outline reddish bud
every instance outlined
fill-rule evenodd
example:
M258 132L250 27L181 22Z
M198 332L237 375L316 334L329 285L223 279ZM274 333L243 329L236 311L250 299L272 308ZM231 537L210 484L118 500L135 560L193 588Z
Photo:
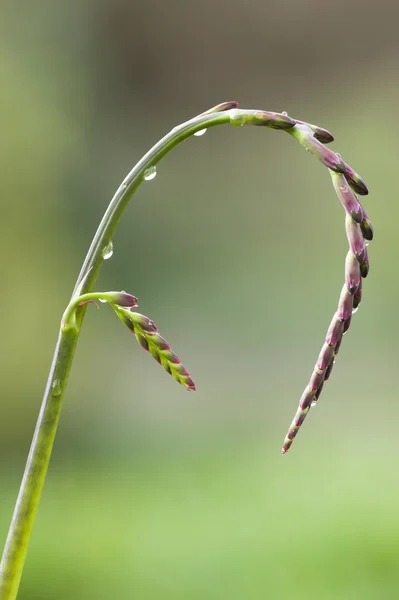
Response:
M315 391L310 389L309 385L308 387L306 387L302 395L300 400L299 405L301 409L304 409L310 406L312 401L314 397Z
M234 101L228 101L215 106L200 114L202 115L199 116L215 113L222 112L233 109L238 107L238 102Z
M347 214L351 216L353 220L360 223L363 217L363 212L360 204L357 198L349 186L343 174L337 173L330 171L334 188L338 198L345 210Z
M254 111L249 122L254 125L259 126L266 126L275 129L279 129L288 130L292 128L296 125L296 121L287 115L282 113L277 113L265 111Z
M345 263L345 282L349 293L353 294L359 285L361 280L361 276L359 263L356 257L350 249L347 255Z
M348 319L352 315L353 303L353 295L351 295L345 284L342 289L341 294L339 300L337 312L338 317L344 321Z
M373 240L374 234L374 230L370 220L368 218L364 218L360 223L360 227L364 238L369 241Z
M309 127L313 132L314 136L316 139L324 144L326 144L330 143L334 141L334 137L333 136L328 130L306 122L298 120L296 120L297 124L305 125Z
M343 161L344 167L344 173L347 180L350 186L354 191L360 195L368 195L368 189L366 184L359 174L354 171L348 164Z
M333 357L334 353L334 346L325 343L323 346L318 359L316 366L319 370L323 371L327 368L331 361Z
M329 346L336 344L338 340L342 337L343 331L344 326L342 320L339 318L338 313L335 313L328 330L325 341Z
M345 225L348 242L353 254L355 255L359 262L364 261L365 244L364 240L359 224L354 221L347 213L345 221Z

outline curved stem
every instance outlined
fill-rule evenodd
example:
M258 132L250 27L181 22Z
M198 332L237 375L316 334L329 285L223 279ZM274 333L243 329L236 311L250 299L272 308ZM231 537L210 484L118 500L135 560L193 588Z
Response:
M0 600L14 600L17 595L30 538L50 458L68 378L86 306L76 308L76 328L61 329L59 335L37 423L0 566ZM287 129L294 126L295 122L285 115L261 111L232 109L227 111L201 115L175 128L155 145L135 166L120 185L109 205L99 226L88 252L75 286L74 295L79 290L79 295L90 292L95 282L104 258L102 254L105 247L110 243L121 216L134 193L143 180L146 169L154 166L175 146L200 130L225 123L263 125L275 128Z

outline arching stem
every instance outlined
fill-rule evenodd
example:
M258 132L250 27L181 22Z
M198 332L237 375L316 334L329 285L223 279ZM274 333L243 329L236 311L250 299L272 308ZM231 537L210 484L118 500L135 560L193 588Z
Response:
M64 396L81 325L85 314L86 306L81 306L76 308L76 327L60 328L59 335L39 415L9 531L0 566L0 600L14 600L17 595L32 530L50 458ZM227 123L240 126L246 124L259 125L279 129L289 129L295 126L295 122L286 115L261 111L235 109L236 103L226 103L191 120L176 127L151 148L130 172L118 188L107 209L94 237L77 280L71 302L78 291L80 296L91 292L104 259L103 251L110 244L120 219L131 198L144 179L146 170L154 166L174 147L200 130Z

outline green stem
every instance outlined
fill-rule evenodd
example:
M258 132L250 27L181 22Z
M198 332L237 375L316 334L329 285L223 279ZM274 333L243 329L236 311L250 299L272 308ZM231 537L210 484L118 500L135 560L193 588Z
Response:
M60 329L59 336L25 470L8 535L0 566L0 600L14 600L17 594L33 526L50 458L68 378L86 306L76 307L76 327ZM155 145L136 165L127 176L117 190L107 209L91 244L74 289L74 295L78 289L80 295L91 292L104 259L102 253L104 249L111 241L121 216L134 193L143 180L146 169L154 166L176 145L202 129L230 122L237 125L248 124L264 125L274 127L274 123L262 122L261 111L232 109L227 111L201 115L175 128ZM287 120L282 115L281 120Z

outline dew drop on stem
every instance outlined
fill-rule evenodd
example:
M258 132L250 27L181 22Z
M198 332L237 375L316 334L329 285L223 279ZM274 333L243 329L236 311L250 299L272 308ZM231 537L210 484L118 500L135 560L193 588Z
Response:
M156 171L156 166L151 166L153 167L150 167L144 171L144 179L145 181L149 181L153 180L156 176L157 172Z
M194 133L194 136L198 137L202 136L206 133L207 129L206 128L201 130L200 130Z
M60 395L62 390L61 387L61 383L60 379L55 379L52 384L52 395L54 396L58 396Z
M240 127L244 125L246 121L246 116L239 110L238 109L230 111L230 121L231 125L235 126Z
M103 259L106 260L107 260L112 257L113 253L113 244L112 240L103 248L102 255Z

